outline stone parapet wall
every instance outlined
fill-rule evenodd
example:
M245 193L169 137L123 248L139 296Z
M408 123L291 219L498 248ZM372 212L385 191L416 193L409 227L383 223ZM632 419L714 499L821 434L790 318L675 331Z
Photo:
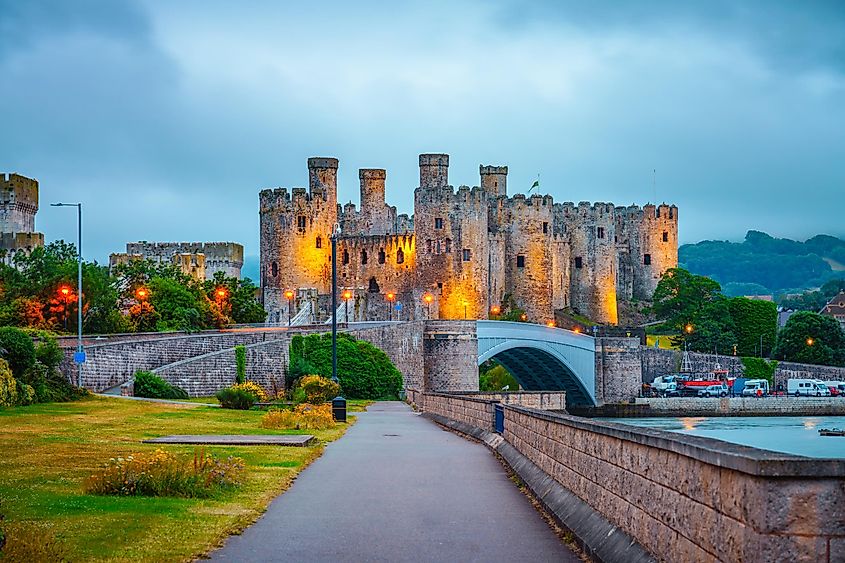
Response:
M493 410L495 401L486 400L442 393L424 393L422 405L416 404L426 412L436 414L452 420L460 421L475 427L490 431L493 430L494 415ZM415 398L419 399L418 395L414 394Z
M647 398L636 398L635 405L647 405L648 409L641 416L664 416L668 415L687 416L820 416L845 416L845 397L774 397L770 396L761 398L751 397L699 398L693 397Z
M357 338L369 342L386 353L390 360L402 373L405 388L423 389L424 367L423 340L424 321L414 321L401 323L385 324L369 328L358 328L348 331Z
M596 397L600 403L609 403L627 401L640 394L642 379L642 364L639 339L623 337L601 337L595 339L596 360Z
M159 368L152 371L167 381L184 389L191 396L205 396L212 395L218 391L235 383L236 373L235 348L229 348L176 362ZM272 396L285 389L285 372L287 367L290 339L286 336L273 340L259 342L245 346L246 356L246 379L258 383Z
M845 550L845 462L811 459L772 453L700 437L676 436L666 432L593 421L506 406L504 438L550 476L617 525L648 550L669 561L838 561Z
M460 397L478 399L497 402L506 405L513 405L544 410L566 411L565 399L566 395L565 391L516 391L514 392L484 392L454 393L450 394Z

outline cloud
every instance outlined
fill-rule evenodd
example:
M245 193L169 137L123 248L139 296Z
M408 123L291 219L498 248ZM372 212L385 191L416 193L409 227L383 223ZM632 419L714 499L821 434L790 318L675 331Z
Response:
M680 204L682 239L738 238L750 227L782 236L806 236L821 231L844 235L835 206L825 205L845 188L845 171L836 163L845 140L845 80L842 65L843 18L835 3L713 2L690 8L686 3L552 3L478 2L298 4L293 3L153 2L22 3L0 11L0 31L27 30L21 41L0 43L0 72L10 87L0 92L5 129L16 133L0 137L0 167L40 178L43 202L72 197L86 201L86 245L100 259L130 240L235 240L245 244L247 254L257 254L257 191L263 187L306 184L305 158L320 155L340 157L340 199L357 201L359 166L388 168L388 201L411 212L418 152L450 152L452 184L477 184L478 164L509 164L511 191L524 191L540 173L542 189L559 201L600 200L624 205L662 199ZM50 238L73 237L73 219L43 207L37 222Z

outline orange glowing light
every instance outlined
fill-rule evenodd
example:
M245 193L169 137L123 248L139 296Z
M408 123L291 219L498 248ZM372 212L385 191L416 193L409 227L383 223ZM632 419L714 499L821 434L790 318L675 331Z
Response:
M810 346L814 345L814 340L811 336L810 338L807 338L806 342L808 346Z
M694 328L693 325L689 324L688 323L685 327L685 331L689 334L692 333Z
M498 315L501 311L501 308L498 306L493 306L491 309L491 313L494 315Z
M555 321L548 321L546 324L547 327L552 328L556 327L556 325ZM577 333L577 330L576 331Z
M227 292L224 288L220 288L216 290L216 294L217 298L222 299L223 299L227 296Z
M342 298L346 300L348 300L352 298L352 292L348 290L345 290L342 294Z
M294 292L291 290L286 290L284 294L287 299L290 300L294 297Z
M146 299L148 295L148 291L144 288L138 288L136 291L136 295L138 299L142 300Z
M528 319L528 318L527 314L523 313L520 317L521 320L523 321L527 321Z
M581 333L581 328L576 326L572 330L574 333L579 334Z
M388 292L386 295L386 299L391 302L395 300L395 294L392 292Z
M62 286L59 290L62 295L66 297L70 294L70 288L66 286Z
M423 296L423 301L427 303L428 304L432 303L434 299L434 296L430 293L426 292Z

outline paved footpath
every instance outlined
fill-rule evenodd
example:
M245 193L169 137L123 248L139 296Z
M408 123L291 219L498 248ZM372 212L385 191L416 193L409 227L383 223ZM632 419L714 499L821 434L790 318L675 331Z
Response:
M501 561L580 561L550 529L526 498L508 478L504 469L485 446L460 438L414 413L406 404L395 402L373 404L342 439L328 445L322 457L301 473L290 489L272 502L264 516L240 536L232 536L221 549L211 555L213 561L285 561L289 562L390 561L496 562Z

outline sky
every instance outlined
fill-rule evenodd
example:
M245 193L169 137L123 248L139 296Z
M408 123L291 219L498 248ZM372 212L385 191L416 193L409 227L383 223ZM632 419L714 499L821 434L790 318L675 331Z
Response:
M450 153L450 184L478 185L478 164L508 165L510 194L526 191L539 174L541 191L560 201L608 201L621 205L667 202L679 205L681 243L713 239L740 240L749 228L799 240L819 233L845 236L845 1L570 1L284 2L53 0L0 0L0 169L39 179L41 203L36 226L49 240L76 240L75 213L46 205L56 201L84 202L84 257L104 261L131 241L235 241L244 244L246 255L258 255L258 193L262 188L307 186L307 157L328 156L339 158L339 200L358 202L358 168L387 168L387 202L411 214L420 152Z

